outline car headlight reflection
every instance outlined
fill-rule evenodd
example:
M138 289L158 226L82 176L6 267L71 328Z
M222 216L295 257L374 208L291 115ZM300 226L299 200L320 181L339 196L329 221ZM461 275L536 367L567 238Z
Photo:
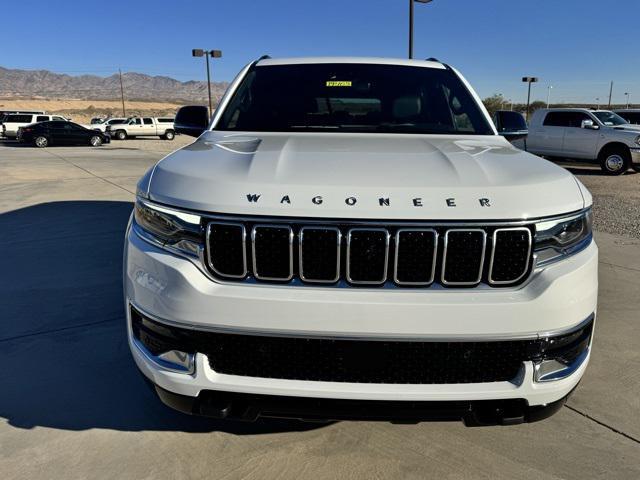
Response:
M137 198L134 211L134 229L138 235L160 247L168 249L174 249L192 256L197 256L202 243L203 236L200 216L175 210L148 202L140 198Z
M537 263L539 266L553 262L575 253L587 247L590 243L592 239L592 211L589 209L573 216L540 222L536 224L535 243L535 251L537 255Z

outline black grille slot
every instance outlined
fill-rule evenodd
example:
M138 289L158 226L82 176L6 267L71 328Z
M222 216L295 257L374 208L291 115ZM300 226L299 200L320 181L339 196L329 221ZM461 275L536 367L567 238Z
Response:
M484 261L486 241L486 234L484 230L474 229L465 230L459 229L453 229L447 231L445 235L445 250L443 262L442 279L443 283L449 285L474 285L480 282L482 276L482 272Z
M217 223L211 223L208 228L208 257L209 263L214 272L223 276L235 278L242 278L246 275L247 267L246 263L245 230L243 224Z
M218 373L243 376L313 381L401 384L447 384L509 381L516 377L523 362L529 358L532 341L472 342L428 342L368 341L257 336L224 334L216 334L208 339L213 342L202 352L207 355L210 367Z
M293 247L292 242L293 236L291 228L286 226L264 225L255 225L252 234L253 250L253 268L255 277L259 279L266 280L286 281L291 279L293 275Z
M380 284L386 281L389 244L389 232L385 229L367 229L355 228L350 230L348 235L347 258L347 280L352 283L373 284Z
M300 231L299 237L300 247L300 276L302 280L312 282L319 282L332 283L338 281L340 273L340 247L341 233L337 228L327 227L303 227Z
M532 239L530 230L526 228L515 228L511 229L498 229L494 232L493 241L493 248L491 264L489 276L489 282L496 284L507 284L517 281L525 275L528 270L531 251L531 243Z
M396 235L396 246L395 281L400 284L411 285L426 285L433 282L435 273L437 245L437 234L435 230L431 229L417 229L413 230L405 229L399 229Z

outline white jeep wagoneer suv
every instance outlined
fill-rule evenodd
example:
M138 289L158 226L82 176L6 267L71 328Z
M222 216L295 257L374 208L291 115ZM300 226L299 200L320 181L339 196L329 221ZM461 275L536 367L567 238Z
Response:
M498 134L479 98L458 71L438 61L350 58L262 59L245 67L229 88L209 124L206 108L187 107L176 116L176 131L199 136L195 142L158 161L138 183L136 205L126 234L124 283L129 340L135 362L164 403L184 412L221 418L252 420L264 416L310 419L375 419L397 421L462 419L469 424L509 424L539 420L557 411L582 377L590 355L597 300L597 248L591 235L591 194L569 171L514 147Z

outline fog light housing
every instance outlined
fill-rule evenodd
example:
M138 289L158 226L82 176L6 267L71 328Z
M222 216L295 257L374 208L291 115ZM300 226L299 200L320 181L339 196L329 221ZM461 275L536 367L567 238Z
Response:
M193 374L195 370L195 350L188 340L180 335L180 331L151 320L145 317L131 305L130 310L132 337L134 345L151 361L163 369L174 372L188 374Z
M588 357L594 322L594 315L591 315L581 326L566 334L548 337L540 340L540 349L538 357L533 360L534 368L534 381L539 382L555 381L568 377L578 369Z

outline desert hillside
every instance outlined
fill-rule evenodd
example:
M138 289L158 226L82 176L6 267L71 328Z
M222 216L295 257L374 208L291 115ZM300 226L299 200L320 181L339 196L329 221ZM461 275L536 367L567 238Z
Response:
M9 69L0 67L0 97L26 97L35 96L49 98L62 98L119 100L121 95L119 77L117 73L106 77L91 75L74 76L55 73L45 70L29 70ZM154 76L133 72L123 72L122 75L125 100L138 100L189 103L207 101L206 81L190 81L182 82L166 76ZM228 84L224 82L212 82L212 96L217 99L223 94Z
M67 116L80 123L85 123L93 116L122 116L122 107L119 74L115 74L105 77L93 75L84 75L74 76L56 73L45 70L29 70L9 69L0 67L0 110L42 110ZM187 104L206 104L208 100L206 81L192 81L182 82L166 76L154 76L133 72L122 72L126 116L149 115L156 116L173 115L179 106ZM212 82L212 94L215 104L223 94L228 84L224 82Z
M0 110L41 110L51 113L60 114L79 123L87 123L92 117L101 116L122 116L122 105L120 101L100 100L56 99L34 98L27 99L15 98L0 98ZM182 103L133 101L125 101L125 116L145 115L150 116L173 116Z

